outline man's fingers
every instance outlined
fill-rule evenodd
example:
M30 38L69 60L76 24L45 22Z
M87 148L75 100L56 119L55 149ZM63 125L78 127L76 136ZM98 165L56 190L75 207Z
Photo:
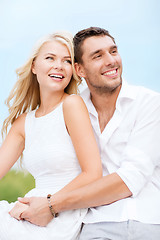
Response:
M27 213L26 215L25 211L21 213L21 219L27 219Z
M20 202L26 204L30 203L30 198L25 197L23 198L19 197L18 200Z

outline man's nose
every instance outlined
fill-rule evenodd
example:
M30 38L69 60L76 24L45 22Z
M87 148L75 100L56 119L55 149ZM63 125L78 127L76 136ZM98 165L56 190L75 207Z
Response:
M112 65L110 66L115 65L116 61L115 57L110 54L111 53L106 53L105 56L104 60L105 58L105 65L109 66Z

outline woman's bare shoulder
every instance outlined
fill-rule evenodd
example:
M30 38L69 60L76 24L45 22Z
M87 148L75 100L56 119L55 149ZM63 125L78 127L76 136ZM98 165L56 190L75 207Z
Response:
M64 108L73 107L77 107L85 105L85 104L81 96L77 95L73 94L75 95L70 95L66 97L63 103Z

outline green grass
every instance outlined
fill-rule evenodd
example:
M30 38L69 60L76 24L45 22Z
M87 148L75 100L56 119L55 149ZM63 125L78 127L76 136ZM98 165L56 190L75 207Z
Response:
M12 202L16 201L18 197L22 197L30 190L35 186L34 178L29 174L24 174L23 172L14 170L12 170L8 172L4 178L0 180L0 200L7 200L9 203Z

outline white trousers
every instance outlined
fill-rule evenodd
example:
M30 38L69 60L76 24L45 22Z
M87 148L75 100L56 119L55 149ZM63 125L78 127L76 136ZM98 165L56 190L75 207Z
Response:
M101 240L160 240L160 224L146 224L131 220L130 220L126 222L102 222L89 224L85 224L82 229L81 235L79 240L96 240L94 239Z

